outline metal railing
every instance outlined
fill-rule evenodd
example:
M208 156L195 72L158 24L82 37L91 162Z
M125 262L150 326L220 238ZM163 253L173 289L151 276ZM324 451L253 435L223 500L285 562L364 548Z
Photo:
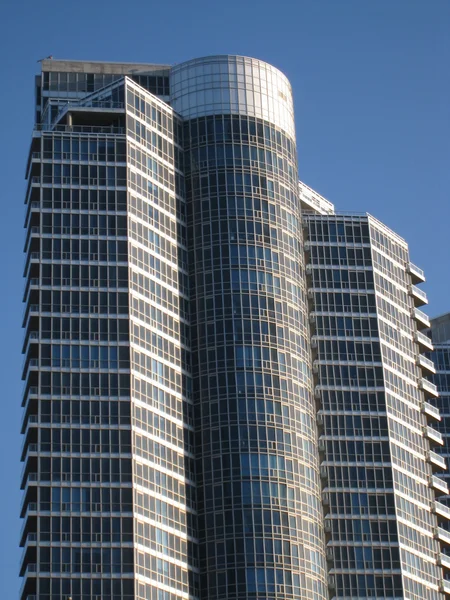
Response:
M422 320L424 322L429 326L430 324L430 320L428 315L424 312L417 308L414 308L413 312L413 316L414 318Z
M421 278L421 279L425 280L425 274L423 270L413 263L411 261L408 266L409 270L409 272L414 274Z
M441 418L440 412L438 408L427 402L423 402L423 412L430 415L431 416L438 420L442 419Z
M434 362L423 355L419 355L418 363L422 366L427 367L433 372L437 371L436 370L435 367Z
M48 124L41 123L35 125L34 129L38 131L49 131L71 133L115 134L125 134L127 130L123 127L107 126L98 126L58 125L53 126Z
M432 475L431 482L432 480L432 485L436 488L448 495L449 492L447 483L442 479L434 475Z
M426 391L433 395L437 397L439 394L437 386L433 383L422 377L419 381L419 387L424 391Z
M443 469L446 469L447 467L445 459L443 456L431 450L429 452L429 457L431 462L432 462Z
M437 501L435 501L435 512L450 519L450 508L443 504Z
M422 333L418 331L417 331L415 335L417 342L421 343L430 349L433 349L433 345L432 341L429 337Z
M429 426L426 426L426 434L428 437L430 439L441 445L442 445L444 441L443 438L442 434L438 431Z
M412 284L411 287L412 294L426 302L428 301L426 292L425 292L416 286L417 285Z
M445 543L450 544L450 532L438 526L435 531L435 535L439 540L444 542Z

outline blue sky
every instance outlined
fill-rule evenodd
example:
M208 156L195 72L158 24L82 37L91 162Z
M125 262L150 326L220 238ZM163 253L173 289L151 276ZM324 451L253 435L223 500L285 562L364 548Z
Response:
M3 279L0 361L3 371L3 409L0 424L0 479L4 491L0 498L0 597L5 600L15 600L19 583L18 574L19 487L21 327L24 168L30 139L33 111L33 77L38 71L37 60L51 54L56 58L175 63L198 56L225 53L250 55L268 61L283 70L291 80L295 98L300 177L334 203L338 210L368 211L408 240L413 261L426 270L430 316L450 311L449 245L450 211L449 201L450 87L448 68L450 61L450 2L446 0L258 0L215 2L208 0L159 2L128 0L124 3L84 0L60 2L3 0L0 9L2 62L0 66L2 130L0 152L3 216L0 222L3 263Z

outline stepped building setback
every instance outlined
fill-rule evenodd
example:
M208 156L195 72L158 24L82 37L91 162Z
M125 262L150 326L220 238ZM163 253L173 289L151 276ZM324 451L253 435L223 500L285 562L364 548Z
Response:
M20 600L325 600L332 598L439 600L450 594L447 581L450 509L435 498L448 492L447 483L435 474L447 464L433 448L444 440L432 424L440 419L436 387L429 379L436 367L423 353L433 349L431 340L423 332L431 323L418 307L426 303L423 272L411 263L406 242L370 215L337 214L332 204L299 180L292 92L286 76L266 62L239 56L210 56L171 66L165 65L43 60L36 81L35 122L27 165L23 395L22 547Z

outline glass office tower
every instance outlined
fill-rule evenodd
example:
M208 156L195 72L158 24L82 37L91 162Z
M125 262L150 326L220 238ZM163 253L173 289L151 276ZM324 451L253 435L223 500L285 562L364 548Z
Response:
M437 394L436 387L424 378L434 370L433 363L421 354L432 346L421 330L429 325L428 317L417 308L427 302L425 293L414 285L424 280L423 272L410 262L407 243L370 215L331 215L327 205L319 202L319 209L310 202L304 217L312 339L313 366L316 382L315 394L319 407L317 418L320 429L319 448L322 455L321 471L325 512L326 552L331 596L338 598L382 598L437 599L450 592L442 573L442 565L448 566L448 560L441 552L441 544L448 544L448 533L438 526L448 509L435 500L435 493L447 493L447 484L433 473L446 465L441 456L430 450L430 446L442 443L441 435L428 424L441 418L434 404Z
M23 468L21 600L172 600L184 598L300 598L321 600L328 597L315 414L311 370L292 97L288 79L270 65L252 59L225 56L192 61L173 67L44 60L36 84L36 119L27 167L25 266Z

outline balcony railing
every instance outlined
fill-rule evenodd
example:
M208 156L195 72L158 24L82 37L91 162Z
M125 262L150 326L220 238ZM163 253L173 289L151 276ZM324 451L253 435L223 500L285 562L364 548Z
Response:
M32 398L34 399L37 397L38 393L38 387L36 386L31 386L27 388L26 387L24 394L22 402L22 406L24 409L25 414L27 412L29 400Z
M442 479L432 474L430 482L434 489L448 496L449 492L449 491L447 483Z
M442 434L438 431L429 426L427 426L425 430L426 436L431 440L440 445L444 445L444 440Z
M26 358L31 344L38 341L39 339L39 333L36 331L31 331L26 337L24 341L24 345L22 350L22 354L24 354ZM23 363L23 367L24 365L26 363Z
M439 557L439 565L445 568L450 569L450 556L447 555L443 553L441 553ZM446 582L449 583L450 585L450 582Z
M441 582L440 587L440 591L441 591L445 594L450 595L450 581L443 579ZM442 566L447 566L445 565L444 565Z
M410 274L411 274L413 281L413 283L416 283L425 282L425 274L423 270L421 269L416 265L414 263L410 262L407 269Z
M439 515L450 520L450 508L440 502L436 501L435 500L434 512ZM450 561L450 556L449 559Z
M32 358L27 361L26 357L25 357L22 374L22 380L26 380L31 369L37 369L39 366L39 362L37 358Z
M436 369L433 361L429 359L423 355L419 355L417 361L418 366L419 366L424 369L433 374L437 373L436 372Z
M34 201L36 200L29 202L28 200L30 195L28 191L27 193L26 202L24 210L25 214L24 215L24 227L28 229L30 216L34 211L39 211L41 206L39 201Z
M425 335L419 331L415 331L415 338L417 342L429 350L432 351L434 348L433 344L430 338L429 338Z
M439 395L438 389L436 385L429 381L424 378L421 378L419 382L419 386L421 390L422 390L427 394L433 397L437 398Z
M36 577L37 575L37 566L35 563L31 563L26 566L26 567L23 573L23 577L19 592L19 598L22 598L27 582L27 578L31 576Z
M434 465L443 470L447 470L447 465L444 457L441 455L431 450L429 452L428 458L429 456L429 461Z
M450 531L448 531L438 526L435 531L435 537L441 541L447 544L450 544Z
M67 125L58 125L54 126L47 124L35 124L35 130L40 131L54 131L58 132L79 133L91 133L96 134L100 133L105 134L125 134L126 132L125 128L121 127L105 126L83 126L75 125L71 126Z
M416 286L415 285L411 285L411 292L414 299L418 306L419 305L428 304L428 301L427 294L422 290Z
M422 409L425 414L429 416L438 421L441 421L441 417L439 409L431 404L425 401L422 406L423 407Z
M418 323L419 324L423 325L423 327L429 328L431 325L430 319L429 319L428 315L419 309L418 308L414 308L412 314L413 318L415 318Z

